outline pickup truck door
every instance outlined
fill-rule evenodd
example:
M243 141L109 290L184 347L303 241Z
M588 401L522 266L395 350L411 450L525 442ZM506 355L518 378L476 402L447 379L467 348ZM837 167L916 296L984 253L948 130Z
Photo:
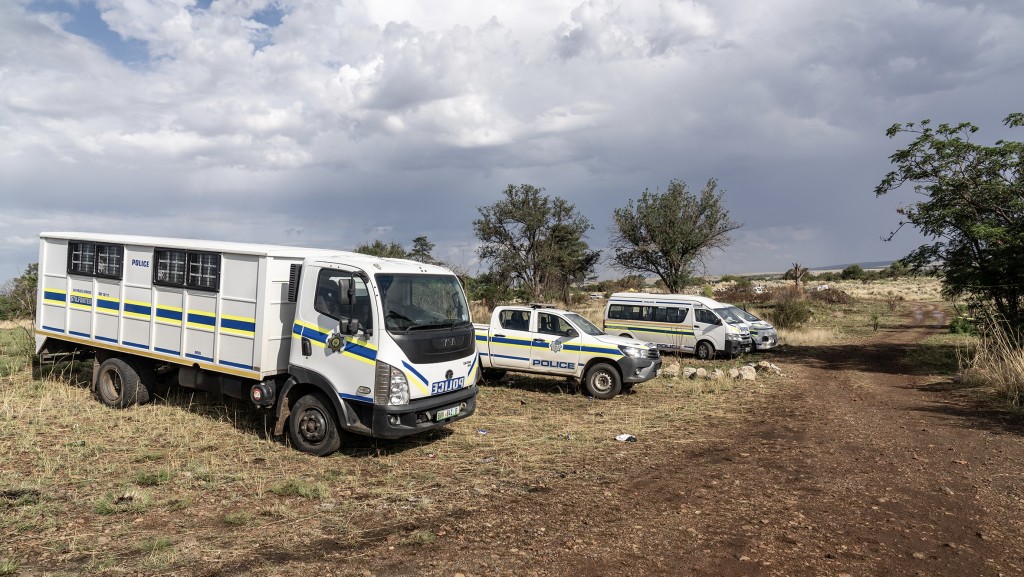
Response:
M533 311L525 309L501 309L495 313L497 318L493 319L489 331L489 340L488 345L491 365L495 368L514 370L529 369L531 360L532 339L533 335L530 330L530 325Z
M531 369L554 373L559 373L568 375L576 373L581 353L580 348L581 341L578 330L565 319L557 314L538 311L536 329L532 334L532 345Z

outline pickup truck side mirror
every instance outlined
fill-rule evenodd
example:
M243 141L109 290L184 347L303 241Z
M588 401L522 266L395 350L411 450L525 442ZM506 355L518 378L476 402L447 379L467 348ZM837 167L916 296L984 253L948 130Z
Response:
M565 335L570 338L574 338L579 336L579 334L577 330L571 328L565 331Z

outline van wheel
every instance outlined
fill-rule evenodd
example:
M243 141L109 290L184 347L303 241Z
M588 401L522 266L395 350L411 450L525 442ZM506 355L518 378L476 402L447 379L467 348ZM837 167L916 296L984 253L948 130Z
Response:
M615 368L605 363L597 363L588 370L584 379L584 385L588 394L595 398L604 400L613 398L621 392L621 380L619 375Z
M696 345L695 355L698 359L705 360L713 359L715 352L714 346L708 341L702 341Z
M119 358L109 358L101 363L98 370L95 387L98 398L105 405L112 408L125 408L137 404L143 404L149 401L149 394L133 364Z
M341 442L340 434L335 414L327 399L321 393L313 393L302 396L291 409L291 413L289 417L289 437L294 447L303 452L319 456L325 456L339 450Z

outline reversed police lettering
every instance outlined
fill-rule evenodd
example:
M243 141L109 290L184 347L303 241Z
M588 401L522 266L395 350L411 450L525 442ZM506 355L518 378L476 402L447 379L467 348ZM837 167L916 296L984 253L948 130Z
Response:
M455 378L432 383L430 393L431 395L443 393L463 388L465 384L465 377Z
M552 368L574 370L575 368L575 363L562 361L553 361L536 359L538 360L533 360L532 364L536 366Z

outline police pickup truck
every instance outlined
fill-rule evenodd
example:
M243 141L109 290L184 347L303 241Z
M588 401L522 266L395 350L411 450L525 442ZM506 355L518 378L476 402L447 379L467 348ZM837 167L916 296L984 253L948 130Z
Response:
M494 310L490 324L475 324L476 340L484 379L499 380L508 370L552 375L559 375L581 379L587 393L597 399L609 399L641 382L654 378L662 365L657 346L634 339L609 335L577 313L554 308L549 305L532 304L528 306L503 306Z

